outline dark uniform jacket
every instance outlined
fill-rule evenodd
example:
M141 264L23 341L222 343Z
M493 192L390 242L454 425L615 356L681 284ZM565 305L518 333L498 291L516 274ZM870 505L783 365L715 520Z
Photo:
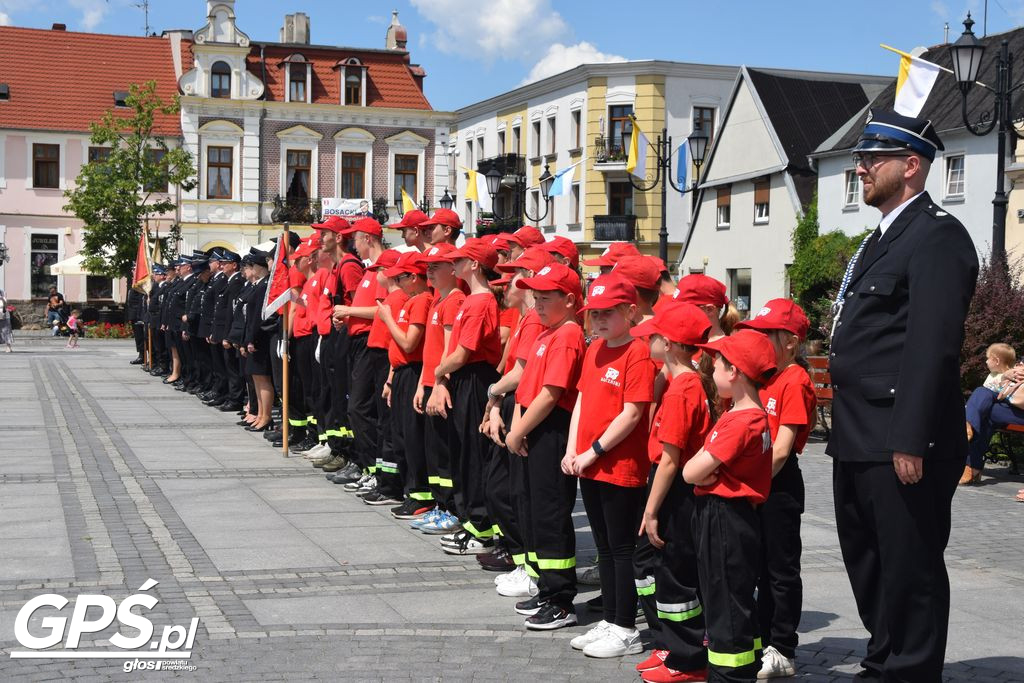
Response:
M978 270L977 251L967 231L958 220L935 205L926 192L905 208L854 272L831 344L830 367L834 390L832 430L826 453L845 461L890 461L895 450L931 459L962 459L966 456L965 411L960 385L959 360L966 315L975 287Z
M202 295L207 286L197 274L190 281L190 285L186 291L186 305L187 325L182 329L192 336L198 336L198 331L201 314Z
M161 306L166 288L166 281L154 283L147 301L147 307L146 322L155 327L161 323Z
M145 299L145 295L132 287L127 294L125 308L125 317L127 321L133 323L142 319L143 310Z
M186 305L186 293L188 289L198 279L196 275L192 274L184 277L179 277L173 284L167 295L167 302L165 323L171 331L176 332L182 331L182 322L181 317L186 314L187 310Z
M236 272L231 275L221 278L224 282L217 295L214 306L213 326L211 332L214 342L220 342L226 338L231 325L235 301L245 284L245 278L241 273Z
M249 299L252 295L254 288L251 282L245 281L243 286L240 290L238 297L234 300L231 323L226 337L232 344L240 346L244 343L246 324L245 310Z
M244 345L252 344L261 350L266 349L271 333L264 331L262 312L264 300L268 284L268 278L265 277L255 283L247 298L245 309L245 326Z
M217 296L226 284L226 275L219 272L214 274L208 282L206 287L202 295L200 319L198 330L198 335L203 338L211 336L214 323L214 313Z

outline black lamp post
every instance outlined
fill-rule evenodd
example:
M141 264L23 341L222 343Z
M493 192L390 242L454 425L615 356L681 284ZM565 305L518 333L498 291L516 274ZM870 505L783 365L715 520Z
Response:
M444 194L439 201L439 207L446 209L451 210L455 203L455 199L454 196L449 194L449 188L445 187Z
M961 91L962 119L968 131L977 136L984 136L997 128L997 158L996 189L993 202L992 251L993 258L1005 261L1005 235L1008 198L1005 191L1005 165L1007 153L1007 137L1012 134L1013 139L1024 139L1013 124L1012 95L1023 83L1012 84L1012 59L1007 40L1002 40L997 58L997 80L994 88L978 82L982 58L986 47L975 35L972 30L974 23L969 12L964 22L965 29L960 37L950 48L954 76ZM989 90L994 98L992 109L981 114L976 122L970 122L967 105L968 94L975 83Z
M638 183L630 172L628 179L633 188L641 192L649 192L661 184L661 224L659 232L659 256L667 265L668 259L667 199L667 189L669 185L683 195L696 189L700 171L707 150L708 136L695 129L687 139L692 162L697 169L692 185L688 188L679 188L672 179L671 169L673 152L672 147L672 138L667 133L667 128L663 128L652 147L656 153L655 166L655 177L645 184ZM630 150L633 122L632 116L623 127L621 136L624 150Z
M505 176L493 166L485 175L487 191L492 200L492 212L497 220L505 220L522 215L526 216L529 220L538 223L546 217L548 213L550 201L549 193L555 177L550 173L548 165L546 165L539 179L539 184L544 203L544 212L538 216L531 216L525 205L525 195L527 188L527 180L525 175L514 174L510 176L513 180L513 211L506 215L498 215L495 204L495 199L500 189L501 183ZM520 201L522 201L522 212L519 211Z

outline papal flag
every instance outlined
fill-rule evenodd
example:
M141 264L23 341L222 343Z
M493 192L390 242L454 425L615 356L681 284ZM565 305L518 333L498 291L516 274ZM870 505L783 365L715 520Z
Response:
M148 239L147 231L144 229L141 234L134 270L132 288L140 292L149 295L152 282L152 268L149 260Z
M401 189L402 206L402 210L403 214L416 210L417 206L413 200L408 194L403 186Z
M467 201L472 201L482 211L491 211L491 202L490 197L487 191L486 181L486 177L482 174L474 170L462 167L468 175L466 193L465 197Z
M626 171L635 176L643 178L646 174L646 160L647 156L648 140L639 127L635 119L631 117L633 132L630 140L630 144L626 166Z
M887 46L882 46L898 54L901 58L896 86L895 97L893 108L899 114L910 117L918 117L940 72L943 68L933 63L910 54Z

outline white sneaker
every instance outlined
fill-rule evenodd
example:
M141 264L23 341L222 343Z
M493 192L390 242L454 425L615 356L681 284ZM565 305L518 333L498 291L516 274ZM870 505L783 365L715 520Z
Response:
M316 446L303 454L304 458L312 460L318 459L323 457L330 452L330 447L325 442L317 446Z
M642 653L643 645L640 639L639 631L635 629L627 630L610 624L600 639L587 645L583 649L583 654L590 657L599 658L611 658Z
M759 680L794 676L796 672L795 665L795 660L785 657L774 647L770 645L764 648L762 655L762 667L757 676Z
M518 577L509 579L499 584L496 589L498 594L504 597L515 597L528 598L537 594L538 590L536 582L524 570Z
M520 576L526 574L524 566L518 566L513 570L506 573L502 573L495 577L494 582L496 586L508 581L517 580Z
M576 650L582 650L587 646L603 638L610 625L607 621L602 620L585 633L572 639L570 642L571 647Z
M579 584L594 586L601 586L599 567L594 565L578 573L577 580Z

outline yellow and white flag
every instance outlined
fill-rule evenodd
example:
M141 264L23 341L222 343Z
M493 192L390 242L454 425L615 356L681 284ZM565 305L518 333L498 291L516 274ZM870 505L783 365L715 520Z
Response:
M912 117L917 117L923 108L940 72L946 69L908 53L886 46L882 46L902 56L897 79L894 104L894 110L901 115Z
M403 214L415 210L418 208L412 198L408 194L404 187L402 187L401 190L402 205L403 209Z
M633 130L630 140L630 144L626 166L626 171L635 176L643 178L646 174L646 163L648 143L648 139L640 129L635 118L631 118Z
M485 176L474 170L462 167L468 175L466 192L465 196L466 200L471 201L482 211L486 212L491 210L491 199L487 191L486 180Z

